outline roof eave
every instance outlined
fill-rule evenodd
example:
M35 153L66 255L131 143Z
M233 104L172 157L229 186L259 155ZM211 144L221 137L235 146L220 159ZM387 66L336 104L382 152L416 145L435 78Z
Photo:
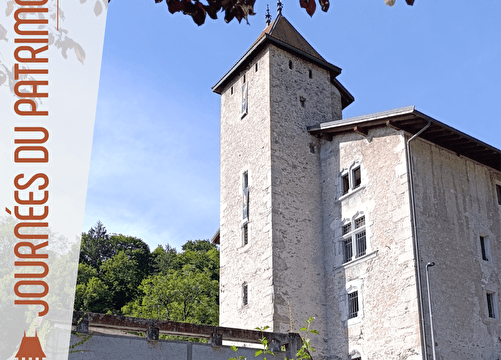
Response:
M464 156L490 167L501 172L501 150L498 149L475 138L449 126L417 110L412 106L379 113L347 119L332 121L307 128L312 135L330 140L333 136L345 133L355 132L360 133L367 133L369 129L384 126L388 126L414 134L418 132L428 121L432 126L422 133L420 137L437 145Z

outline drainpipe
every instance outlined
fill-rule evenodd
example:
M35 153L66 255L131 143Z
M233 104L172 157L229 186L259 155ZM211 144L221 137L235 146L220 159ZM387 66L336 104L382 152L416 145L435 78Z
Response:
M423 359L427 360L428 358L426 336L424 324L424 309L421 282L420 260L418 236L417 231L416 210L414 190L413 175L410 150L410 142L416 138L428 128L431 124L431 119L428 124L406 142L407 171L409 175L409 188L411 207L411 213L412 219L411 219L413 231L413 246L415 263L417 287L418 298L422 345Z
M428 303L429 308L430 326L431 336L432 346L432 350L433 360L436 360L435 345L434 335L433 320L432 309L431 298L429 282L429 267L433 266L436 264L433 262L429 262L426 266L426 277L427 283Z

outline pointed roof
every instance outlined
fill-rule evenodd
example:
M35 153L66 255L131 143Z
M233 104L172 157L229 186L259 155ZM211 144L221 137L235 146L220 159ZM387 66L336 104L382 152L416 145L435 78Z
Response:
M18 351L15 357L19 359L26 358L26 359L30 358L34 359L38 358L41 359L46 358L46 356L42 349L39 339L36 332L34 337L27 337L25 332L23 337Z
M353 97L339 82L336 78L341 72L340 68L326 61L304 38L292 25L285 17L279 14L277 18L269 25L265 29L245 54L225 75L212 89L216 93L221 94L223 90L236 73L237 74L251 62L254 58L266 45L271 43L280 48L315 64L329 71L331 75L331 81L341 93L342 99L342 104L344 108L354 101Z

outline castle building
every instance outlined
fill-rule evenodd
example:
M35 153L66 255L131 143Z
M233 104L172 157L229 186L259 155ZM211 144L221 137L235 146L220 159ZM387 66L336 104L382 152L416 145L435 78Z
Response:
M501 309L499 305L501 283L501 151L410 107L349 119L342 119L342 110L355 99L336 78L342 70L323 58L280 13L243 56L212 89L221 96L220 175L220 326L251 329L266 326L277 333L298 330L311 315L317 318L313 326L321 333L313 340L317 359L385 360L400 359L501 359Z

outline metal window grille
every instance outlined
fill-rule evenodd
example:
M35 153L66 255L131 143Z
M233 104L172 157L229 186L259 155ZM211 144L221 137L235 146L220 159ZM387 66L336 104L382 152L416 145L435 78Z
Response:
M242 293L243 301L243 305L248 305L248 286L245 282L242 287Z
M351 223L349 223L342 226L342 235L346 235L347 233L351 232Z
M355 229L357 229L365 225L365 216L364 216L357 218L355 221Z
M353 178L354 184L353 188L358 188L361 184L361 171L360 167L357 167L357 168L353 170Z
M356 257L358 257L362 256L366 254L366 247L367 249L366 242L366 234L365 230L356 234L357 253Z
M352 242L351 236L350 238L345 239L343 242L343 249L344 259L344 263L351 261L353 257Z
M343 194L344 194L348 193L349 189L349 178L348 174L346 174L342 176L343 188Z
M482 236L480 236L480 242L482 255L482 259L485 261L488 261L486 243L486 238Z
M243 244L244 246L248 244L248 225L247 223L243 225L242 232Z
M354 318L358 316L359 307L358 298L358 291L354 291L354 292L348 294L348 302L349 314L348 319Z
M494 297L494 293L487 293L487 298L488 314L489 318L496 318L495 310Z

